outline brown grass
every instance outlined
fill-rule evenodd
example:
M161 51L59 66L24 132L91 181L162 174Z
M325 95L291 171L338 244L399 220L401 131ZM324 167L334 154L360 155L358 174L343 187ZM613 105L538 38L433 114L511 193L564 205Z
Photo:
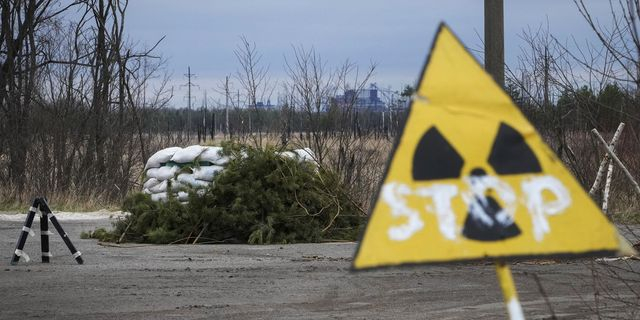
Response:
M364 211L368 210L372 198L377 192L392 146L392 139L375 139L371 137L354 138L346 155L349 159L340 159L337 141L330 142L323 165L332 170L337 170L349 187L354 200ZM585 189L589 189L593 181L604 152L587 132L567 132L567 145L571 151L564 152L561 159L582 184ZM630 184L619 168L615 168L612 183L610 203L610 212L615 222L622 223L640 223L640 213L639 197L634 193ZM100 192L85 193L81 188L73 188L68 192L47 194L55 210L76 211L90 211L102 209L119 209L122 199L110 199ZM622 135L616 152L634 176L640 177L640 157L634 156L640 153L640 145L631 131L626 131ZM195 134L190 140L184 137L173 139L161 137L152 140L149 150L151 154L162 148L176 145L185 146L196 144L207 145L219 145L228 138L219 133L213 138L198 142ZM12 188L0 185L0 210L22 210L29 206L30 197L37 196L32 194L14 195L3 192ZM290 149L307 147L303 141L294 138L287 146L282 146L279 134L264 134L261 146L279 146L285 149ZM130 178L132 186L130 192L135 192L141 189L143 164L141 162L133 168ZM558 147L558 142L551 134L542 134L545 140L555 152ZM244 137L241 141L251 144L258 142L256 135ZM602 198L600 191L593 198L600 205ZM605 139L610 139L613 132L602 133ZM298 133L292 136L298 137Z

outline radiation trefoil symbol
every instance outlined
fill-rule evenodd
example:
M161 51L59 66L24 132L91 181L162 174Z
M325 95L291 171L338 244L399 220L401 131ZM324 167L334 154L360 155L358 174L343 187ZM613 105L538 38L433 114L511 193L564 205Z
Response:
M429 128L419 141L413 156L412 177L415 182L430 182L449 179L464 179L467 190L461 190L456 184L440 183L432 183L428 186L411 187L394 181L382 187L382 197L392 210L392 216L408 218L404 225L389 226L388 235L391 240L402 241L409 239L413 234L423 229L424 224L419 211L408 207L404 198L408 196L415 196L431 199L434 205L426 206L423 211L437 215L440 233L449 240L454 240L461 235L467 239L481 241L499 241L519 236L522 232L514 220L517 204L526 206L531 217L534 236L537 241L542 241L545 234L551 232L547 216L561 214L571 203L570 193L559 180L548 174L522 179L521 187L524 198L519 202L512 187L500 179L500 175L525 175L538 174L542 172L539 161L520 133L508 124L501 121L486 163L497 175L489 175L484 167L474 167L466 175L463 171L464 159L435 126ZM467 207L467 213L462 228L458 228L451 203L455 196L461 196ZM552 195L553 200L545 201L544 192Z

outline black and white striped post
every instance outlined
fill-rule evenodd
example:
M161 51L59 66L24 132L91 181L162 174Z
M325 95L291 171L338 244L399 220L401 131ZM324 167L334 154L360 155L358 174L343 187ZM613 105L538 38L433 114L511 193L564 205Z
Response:
M48 230L48 213L40 211L40 220L41 242L41 248L42 254L41 258L43 263L49 263L52 256L49 250L49 236L54 233Z
M65 243L78 264L83 264L83 260L81 256L81 252L76 249L69 238L67 233L65 232L55 216L51 211L47 203L46 199L41 198L39 207L43 214L48 216L54 227Z
M17 264L21 256L26 262L30 262L30 258L23 250L28 235L34 236L34 233L31 229L36 212L39 205L39 198L35 198L30 208L18 239L14 253L11 262L12 266L13 265Z
M48 220L50 220L57 231L60 235L78 264L83 264L83 260L81 256L81 252L76 249L58 221L51 211L45 198L36 198L30 208L25 222L17 242L15 251L11 261L12 266L13 265L17 264L21 256L26 262L30 262L30 258L23 250L28 235L35 235L31 229L37 209L41 211L40 222L41 238L42 260L43 263L49 263L51 255L49 247L49 237L52 233L48 229Z

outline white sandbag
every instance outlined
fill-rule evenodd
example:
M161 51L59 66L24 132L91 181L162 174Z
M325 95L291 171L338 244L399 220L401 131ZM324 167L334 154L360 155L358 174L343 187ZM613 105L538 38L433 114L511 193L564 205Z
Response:
M171 178L173 179L168 180L168 182L171 182L171 191L175 192L178 191L185 190L189 187L184 184L176 180L178 179L175 178ZM169 188L169 185L167 185L167 188Z
M167 180L173 178L180 168L176 166L164 166L162 167L156 168L152 168L148 170L147 169L146 176L149 178L154 178L158 180L158 181L162 181Z
M190 186L194 188L204 188L208 187L211 183L211 182L196 179L193 174L192 174L183 173L178 175L177 180L182 183Z
M179 201L184 202L182 201L187 201L188 199L188 193L186 192L180 191L182 192L178 192L177 197Z
M310 148L306 148L302 149L297 149L292 151L297 154L298 158L297 159L302 162L312 163L315 167L318 167L318 163L317 163L315 154L313 152Z
M280 152L279 155L286 158L294 159L300 162L308 162L312 163L317 166L317 163L315 159L315 155L311 149L309 148L306 148L302 149L297 149L290 151Z
M280 156L292 159L297 159L298 156L297 153L291 151L287 151L285 152L280 152L279 154Z
M198 168L194 168L193 171L193 175L195 179L207 181L213 181L214 177L220 172L224 169L224 167L215 165L211 165L213 166L202 166Z
M152 193L149 189L145 188L142 192L146 194L152 194Z
M180 150L175 153L171 159L171 161L178 163L190 163L194 161L204 151L205 147L198 145L193 145Z
M167 200L167 193L165 192L163 193L157 193L151 194L151 200L154 201L163 201L163 202Z
M165 180L154 186L147 189L153 193L163 193L167 191L167 181Z
M311 149L309 148L306 148L302 149L297 149L292 151L298 156L299 159L305 161L315 162L315 155Z
M210 181L208 181L196 179L196 185L195 183L196 188L206 188L212 185L212 182Z
M208 161L212 163L217 164L223 156L221 155L222 147L217 147L213 146L211 147L206 147L204 151L200 154L199 159L201 161Z
M222 156L213 164L220 166L225 166L230 160L231 159L227 156Z
M169 147L171 148L166 148L159 151L152 155L148 160L145 166L144 170L151 168L156 168L161 167L165 163L170 161L170 160L177 151L183 149L179 147Z
M221 156L218 160L218 161L213 164L221 166L226 166L228 163L233 157L231 156ZM243 159L247 158L248 156L246 152L244 151L240 151L240 157Z
M160 181L155 178L148 178L148 179L145 183L144 181L143 187L144 189L148 189L160 183Z

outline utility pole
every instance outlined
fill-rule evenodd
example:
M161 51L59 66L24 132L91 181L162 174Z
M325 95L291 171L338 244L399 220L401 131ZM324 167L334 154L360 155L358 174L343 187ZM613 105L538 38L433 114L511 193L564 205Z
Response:
M187 86L188 88L188 94L187 98L188 102L187 126L187 137L188 141L190 139L191 127L191 122L192 100L192 96L191 92L192 86L196 86L192 81L192 77L196 76L194 75L196 74L192 74L190 70L190 66L188 66L188 73L184 75L187 77L188 82L184 85L182 86Z
M484 42L485 50L484 54L485 60L485 68L493 77L498 84L503 87L505 86L504 67L504 31L503 0L484 0Z
M229 88L229 76L226 76L225 79L225 133L230 139L229 120L229 115L228 111L229 107L229 99L230 95Z
M492 76L497 83L503 88L505 87L504 66L504 25L503 0L484 0L484 9L485 61L485 68ZM517 298L516 289L513 283L511 272L507 264L502 261L496 260L496 271L503 293L505 301L508 305L508 310L510 319L524 319L522 308Z
M206 120L206 114L208 109L207 100L207 91L205 90L204 94L204 98L202 110L202 133L203 141L207 142L206 141L207 131L206 125L207 127ZM215 123L213 123L212 124L215 128Z

